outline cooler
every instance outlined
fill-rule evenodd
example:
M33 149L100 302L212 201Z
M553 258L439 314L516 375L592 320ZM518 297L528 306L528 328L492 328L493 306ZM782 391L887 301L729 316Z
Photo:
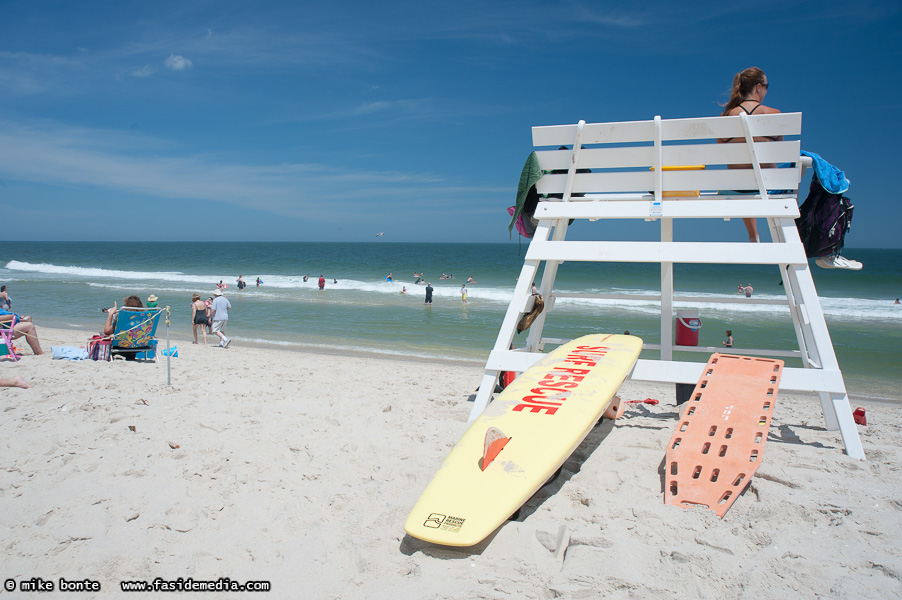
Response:
M693 310L682 310L677 312L675 324L675 344L679 346L698 346L699 336L699 330L701 327L701 322L697 311Z

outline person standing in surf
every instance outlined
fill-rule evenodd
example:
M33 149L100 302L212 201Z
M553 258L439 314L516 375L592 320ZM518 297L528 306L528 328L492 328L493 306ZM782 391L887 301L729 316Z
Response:
M427 287L425 289L425 304L432 305L433 297L433 289L431 283L427 283Z
M727 338L723 343L721 344L727 348L731 348L733 347L733 343L732 330L727 330L725 331Z
M0 289L0 308L8 311L11 310L11 299L7 292L7 286L3 285Z
M762 104L767 93L769 84L765 73L757 67L749 67L734 76L729 100L724 106L721 116L734 116L744 113L748 115L776 114L782 111ZM750 242L759 242L756 219L752 218L743 218ZM717 143L746 143L745 138L741 137L718 139ZM755 137L754 142L775 141L782 141L782 136L774 137ZM729 165L729 168L750 169L752 165ZM761 168L774 168L775 164L761 164ZM740 190L739 193L755 193L755 190Z
M223 294L222 290L218 289L214 291L214 299L212 305L213 315L212 328L212 332L219 337L221 341L218 347L227 348L230 343L230 339L223 334L229 318L228 312L231 308L231 304Z
M196 293L192 297L191 307L192 311L192 317L194 344L198 344L198 336L197 334L198 326L200 326L204 341L205 346L207 343L207 335L206 328L209 324L207 313L207 308L204 302L200 299L200 295Z
M319 291L323 291L325 287L325 283L326 283L324 276L323 277L322 273L318 281L318 285Z

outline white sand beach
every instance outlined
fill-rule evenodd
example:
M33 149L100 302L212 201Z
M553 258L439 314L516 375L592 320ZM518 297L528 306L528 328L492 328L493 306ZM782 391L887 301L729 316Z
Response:
M628 381L621 393L625 400L659 398L659 405L630 404L623 419L598 426L565 465L563 475L540 491L520 514L481 544L471 549L439 548L404 535L406 515L464 428L482 369L480 365L248 348L236 340L228 350L178 340L179 357L172 359L172 386L166 385L166 364L51 360L50 345L84 346L88 332L38 327L47 355L0 363L4 377L23 375L31 389L0 388L0 515L3 580L94 580L101 584L100 593L59 597L119 596L122 581L193 579L272 582L268 597L321 599L522 598L889 598L902 596L902 477L902 403L864 403L869 425L859 427L868 461L845 457L838 432L826 432L816 396L780 394L762 464L749 487L722 520L704 508L685 510L663 504L663 451L677 421L673 387ZM247 597L248 593L221 593L206 597Z

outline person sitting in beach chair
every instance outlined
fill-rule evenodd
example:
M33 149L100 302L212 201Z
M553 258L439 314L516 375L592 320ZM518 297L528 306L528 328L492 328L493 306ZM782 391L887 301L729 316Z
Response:
M16 314L0 308L0 343L5 344L8 354L15 361L19 360L13 349L12 341L21 337L24 335L29 346L33 351L35 355L41 355L43 352L37 335L36 328L28 316L22 317Z
M112 340L111 351L112 356L122 355L126 360L136 360L140 358L156 360L157 341L154 337L162 309L158 308L146 309L141 306L140 298L133 295L125 298L125 306L117 309L116 305L109 309L106 323L104 329L104 335Z

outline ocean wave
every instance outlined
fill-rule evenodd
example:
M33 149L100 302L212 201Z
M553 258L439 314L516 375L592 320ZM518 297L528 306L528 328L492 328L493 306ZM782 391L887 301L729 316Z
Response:
M179 271L140 271L57 265L10 260L5 266L8 271L46 275L63 283L73 280L81 280L90 287L110 289L128 293L138 290L152 290L157 294L178 294L187 296L196 291L203 296L212 295L217 281L230 281L227 292L232 298L241 297L263 301L311 300L318 289L318 276L311 276L305 282L302 275L260 275L264 285L256 287L254 278L248 280L248 290L239 293L232 275L192 274ZM425 286L401 281L346 279L329 279L326 284L330 302L338 304L400 303L411 297L423 298ZM675 310L697 310L701 316L724 318L731 314L745 314L751 317L784 318L788 315L788 307L784 305L746 303L742 302L718 303L718 299L737 296L731 294L681 291L674 299ZM883 321L894 323L902 321L902 307L882 299L820 297L822 309L828 319L848 321ZM583 312L595 316L612 309L641 315L657 315L660 310L659 303L649 300L618 298L557 298L554 309L566 313ZM467 286L468 299L476 310L481 306L496 310L504 310L513 296L513 286L476 285ZM581 289L557 289L556 293L626 294L654 296L660 292L652 289L602 288L594 287ZM459 303L461 283L441 281L433 285L435 298L440 301L455 300ZM759 293L755 299L786 300L784 295ZM712 302L680 300L680 294L703 298L710 297ZM405 286L406 296L399 293Z

